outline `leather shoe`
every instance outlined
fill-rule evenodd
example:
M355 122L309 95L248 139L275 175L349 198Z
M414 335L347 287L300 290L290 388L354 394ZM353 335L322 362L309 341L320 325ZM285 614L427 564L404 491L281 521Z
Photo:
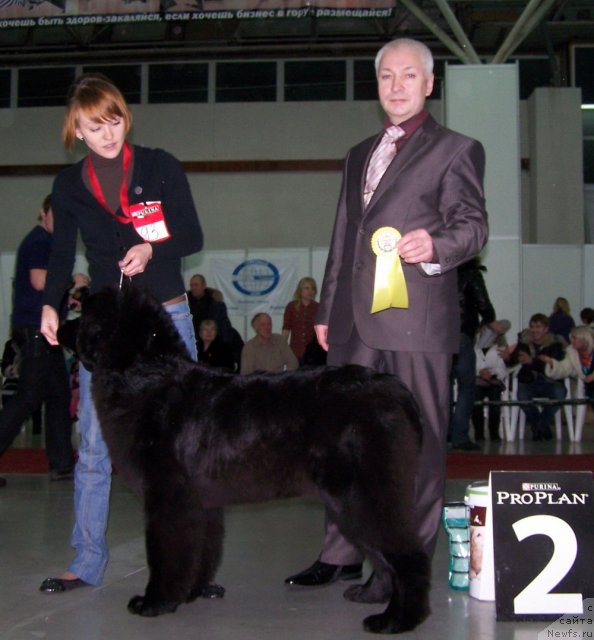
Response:
M78 578L74 579L66 579L49 577L43 581L39 588L40 592L53 593L59 593L72 590L84 586L89 586L89 584Z
M54 471L50 472L50 481L54 481L69 480L73 478L74 474L73 469L68 471L60 472Z
M483 450L481 446L471 441L465 441L467 442L455 443L452 444L452 449L459 451L478 451Z
M289 577L285 581L286 585L312 587L328 585L338 580L352 580L361 578L362 574L362 564L342 565L337 565L325 563L318 560L309 568L299 573Z
M3 487L5 487L7 484L6 478L0 477L0 488Z

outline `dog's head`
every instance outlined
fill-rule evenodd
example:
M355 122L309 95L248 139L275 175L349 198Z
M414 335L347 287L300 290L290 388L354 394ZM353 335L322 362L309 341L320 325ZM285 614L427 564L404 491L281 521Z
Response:
M169 315L157 301L147 293L132 287L124 291L109 287L91 296L84 303L77 338L77 350L81 360L88 370L107 369L114 371L124 371L137 361L161 360L181 354L190 357Z

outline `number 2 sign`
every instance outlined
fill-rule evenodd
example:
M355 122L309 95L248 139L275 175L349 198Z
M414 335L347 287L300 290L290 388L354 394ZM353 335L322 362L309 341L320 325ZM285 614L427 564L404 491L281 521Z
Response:
M594 487L591 472L491 472L496 609L498 620L547 619L565 614L582 614L583 600L594 596Z

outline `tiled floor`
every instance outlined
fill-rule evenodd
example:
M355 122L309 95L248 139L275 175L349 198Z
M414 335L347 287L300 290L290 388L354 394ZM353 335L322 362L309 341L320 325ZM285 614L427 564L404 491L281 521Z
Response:
M354 604L342 599L343 583L316 590L288 590L282 582L286 576L307 566L317 556L322 538L323 512L319 503L297 499L228 509L225 555L217 580L228 589L225 599L214 601L200 601L180 607L175 614L147 620L128 614L125 604L132 595L142 592L147 579L144 554L142 516L139 502L115 477L108 534L111 558L103 587L86 588L59 595L41 594L37 589L44 577L59 574L65 569L71 554L68 544L72 523L71 482L49 482L47 477L30 475L8 475L8 486L0 491L0 639L5 640L315 640L369 638L360 625L366 615L379 611L382 606ZM406 638L462 640L537 640L547 626L546 622L495 622L495 603L477 601L464 592L452 591L447 584L447 539L443 533L433 565L432 616L413 632L400 637ZM517 443L484 447L491 453L557 453L570 451L586 453L594 452L594 427L589 424L579 448L565 443ZM448 482L447 499L461 499L466 485L474 478ZM31 446L31 437L25 434L17 444Z

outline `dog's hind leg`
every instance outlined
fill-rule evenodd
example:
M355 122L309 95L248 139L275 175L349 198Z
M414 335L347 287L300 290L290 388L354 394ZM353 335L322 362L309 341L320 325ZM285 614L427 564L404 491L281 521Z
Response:
M397 554L391 557L386 555L384 559L390 567L393 583L392 594L387 608L383 613L370 616L363 621L365 630L376 633L400 633L412 630L422 622L430 613L429 599L430 577L430 560L423 550L406 554Z
M204 520L203 537L198 551L199 561L196 579L188 600L189 601L199 597L208 598L222 598L226 592L223 586L213 583L216 573L222 559L224 531L224 510L220 508L212 508L203 511Z
M207 528L199 497L187 485L187 481L182 477L175 483L173 472L168 481L145 490L146 546L147 561L149 568L149 579L144 596L137 596L131 599L128 606L130 612L145 616L154 616L175 611L178 605L188 601L191 597L201 571L202 552Z

